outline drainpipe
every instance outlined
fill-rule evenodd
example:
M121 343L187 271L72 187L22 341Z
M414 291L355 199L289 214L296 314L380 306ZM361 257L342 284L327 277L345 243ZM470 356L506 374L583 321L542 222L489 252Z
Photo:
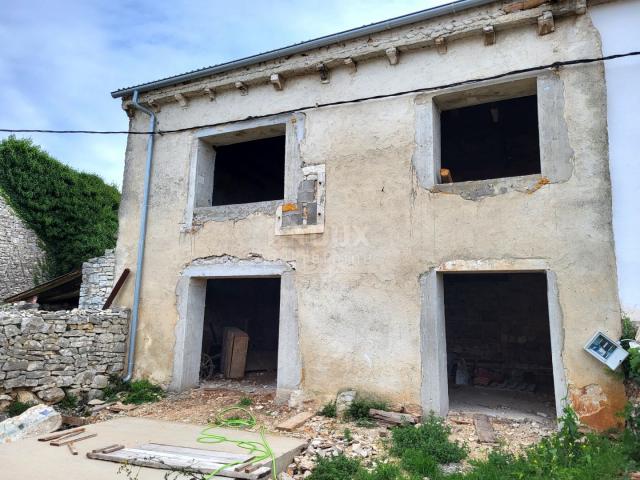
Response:
M133 93L132 104L134 108L150 116L149 125L149 134L147 144L147 155L146 160L140 223L137 253L137 260L135 277L134 296L132 311L132 319L129 331L129 344L127 362L127 371L123 381L127 382L131 380L133 374L134 360L139 312L140 293L145 243L148 206L150 179L152 164L156 117L153 111L142 106L138 101L139 92L136 89Z

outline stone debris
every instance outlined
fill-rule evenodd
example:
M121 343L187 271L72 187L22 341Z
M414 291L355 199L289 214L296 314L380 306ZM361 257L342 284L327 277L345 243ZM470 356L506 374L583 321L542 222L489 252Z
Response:
M24 438L37 436L52 432L58 429L62 424L62 416L53 407L45 405L37 405L30 408L18 416L6 420L0 423L0 444L12 442Z
M345 413L347 412L353 402L356 398L357 392L353 390L349 390L338 393L336 400L336 411L338 418L343 418Z

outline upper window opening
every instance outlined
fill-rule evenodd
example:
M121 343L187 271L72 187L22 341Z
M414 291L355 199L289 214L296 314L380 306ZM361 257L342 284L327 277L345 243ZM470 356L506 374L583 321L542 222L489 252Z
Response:
M442 175L441 181L446 183L501 178L541 173L537 108L537 95L531 95L522 97L496 101L446 110L441 112L441 169L448 169L449 176ZM441 170L441 174L448 173Z
M239 204L284 199L285 143L285 134L275 137L248 141L215 147L214 175L213 179L212 206Z

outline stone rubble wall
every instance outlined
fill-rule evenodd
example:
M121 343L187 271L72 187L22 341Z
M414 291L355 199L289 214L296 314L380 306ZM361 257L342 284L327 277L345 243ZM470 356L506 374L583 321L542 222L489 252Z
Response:
M34 287L34 277L38 270L39 266L44 260L45 254L39 245L39 240L35 233L16 215L14 211L0 194L0 300Z
M93 309L98 310L102 308L111 292L115 281L115 254L113 249L105 251L103 256L90 259L82 264L82 283L80 289L79 309Z
M108 375L122 372L125 364L126 341L128 332L129 309L96 310L45 311L37 310L37 305L23 304L0 306L0 395L14 393L19 390L29 390L45 402L54 403L64 399L64 389L77 396L89 399L102 397L102 390L108 385Z

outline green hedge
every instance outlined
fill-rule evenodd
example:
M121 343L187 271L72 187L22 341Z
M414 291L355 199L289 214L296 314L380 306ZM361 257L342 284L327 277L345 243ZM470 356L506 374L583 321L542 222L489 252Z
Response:
M41 273L44 278L61 275L81 266L83 261L103 254L104 250L115 246L117 235L120 194L114 186L108 185L98 176L79 172L53 158L29 139L18 139L11 136L0 142L0 191L19 216L33 229L42 242L48 258Z

